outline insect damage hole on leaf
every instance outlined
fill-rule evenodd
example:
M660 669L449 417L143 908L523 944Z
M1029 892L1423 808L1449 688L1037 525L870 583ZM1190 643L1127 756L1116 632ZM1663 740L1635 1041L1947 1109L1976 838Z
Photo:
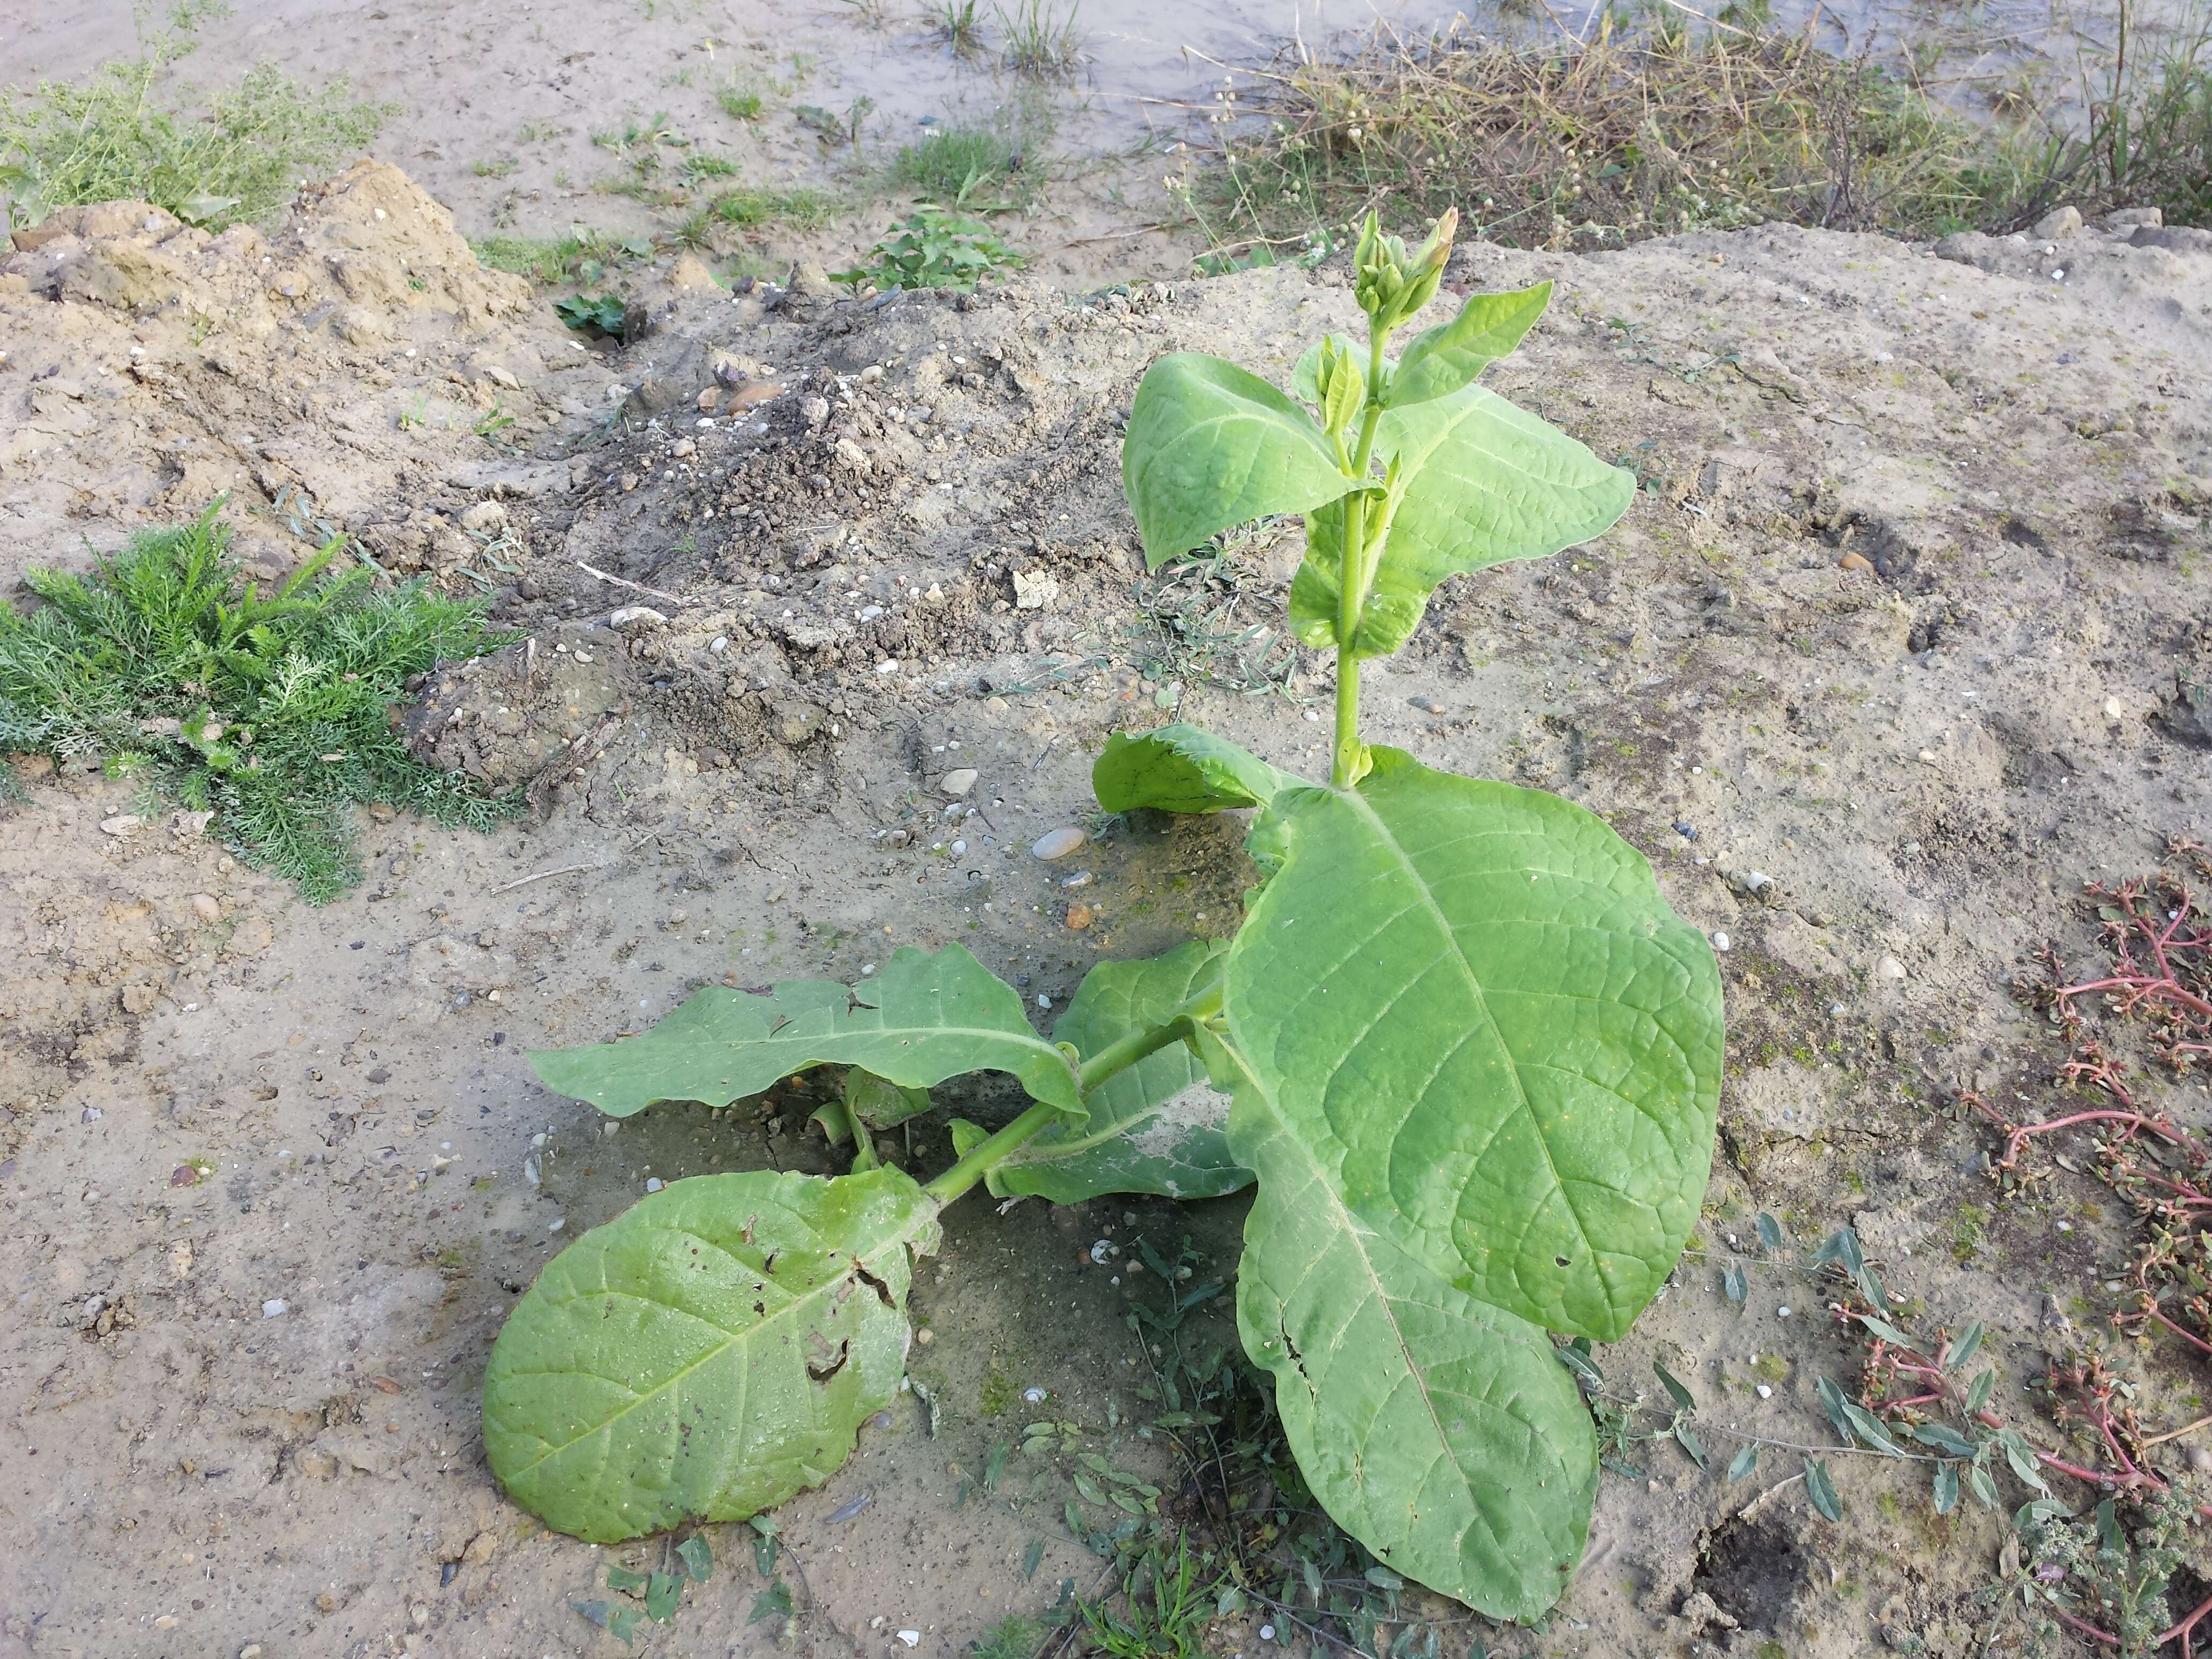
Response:
M558 1528L605 1541L696 1519L747 1519L832 1473L903 1379L913 1261L936 1247L939 1212L973 1188L1069 1205L1114 1193L1212 1196L1255 1186L1234 1291L1239 1339L1273 1390L1285 1443L1315 1502L1379 1560L1367 1583L1394 1596L1414 1581L1499 1620L1536 1620L1557 1601L1584 1550L1598 1476L1601 1378L1588 1345L1619 1338L1674 1270L1710 1176L1723 1054L1721 986L1711 945L1669 908L1650 864L1593 813L1551 793L1444 774L1359 736L1360 662L1403 647L1441 583L1601 535L1635 499L1636 479L1477 381L1541 316L1550 287L1468 297L1394 358L1389 342L1439 294L1455 216L1413 250L1369 218L1353 257L1364 339L1329 335L1298 361L1288 392L1219 358L1178 351L1153 362L1136 392L1122 448L1123 479L1147 563L1153 568L1259 516L1302 515L1307 544L1286 601L1292 631L1337 659L1328 779L1309 781L1190 723L1111 735L1092 774L1104 810L1251 813L1245 846L1261 875L1235 935L1092 968L1046 1039L1016 992L958 946L900 952L864 984L787 981L748 994L708 986L642 1036L532 1056L543 1082L617 1117L683 1099L722 1107L814 1066L846 1066L845 1096L815 1120L856 1152L854 1173L824 1179L760 1171L683 1179L568 1246L518 1305L495 1346L483 1390L486 1452L507 1493ZM952 1162L925 1182L872 1162L872 1130L927 1108L931 1086L982 1070L1015 1079L1030 1103L998 1128L954 1118ZM1662 1368L1677 1445L1704 1465L1688 1389ZM1023 1443L1040 1456L1075 1431L1042 1424ZM620 1311L583 1321L583 1300L612 1290ZM1834 1496L1816 1462L1804 1480L1825 1514ZM981 1487L999 1488L1010 1447L987 1459ZM671 1238L701 1247L672 1274ZM1756 1462L1748 1444L1728 1465L1737 1480ZM1760 1243L1778 1251L1779 1226L1760 1215Z

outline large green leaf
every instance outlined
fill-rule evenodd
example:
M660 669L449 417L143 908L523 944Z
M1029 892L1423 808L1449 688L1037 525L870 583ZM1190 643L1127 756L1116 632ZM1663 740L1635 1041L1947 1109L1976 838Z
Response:
M1591 813L1548 793L1430 771L1401 751L1375 747L1372 771L1353 792L1300 787L1279 794L1261 819L1280 867L1255 898L1230 953L1224 1006L1231 1036L1296 1139L1362 1221L1461 1291L1550 1328L1609 1341L1620 1336L1671 1270L1694 1221L1709 1174L1722 1062L1722 995L1711 946L1667 906L1647 861Z
M1409 1258L1346 1208L1326 1170L1248 1070L1239 1074L1230 1126L1231 1147L1259 1179L1237 1276L1237 1320L1247 1353L1275 1377L1278 1409L1292 1452L1313 1492L1338 1522L1395 1570L1495 1618L1529 1620L1558 1600L1583 1550L1598 1470L1591 1417L1544 1333L1522 1319L1462 1294Z
M1124 481L1148 561L1153 568L1188 550L1218 531L1267 514L1304 512L1344 493L1352 483L1341 471L1328 439L1297 404L1271 384L1214 356L1180 352L1161 358L1146 372L1135 397L1122 451Z
M1111 733L1093 769L1093 790L1102 807L1115 813L1144 806L1172 812L1204 813L1263 805L1290 780L1273 767L1237 745L1195 726L1178 722L1139 734Z
M1388 407L1399 408L1448 395L1472 383L1487 364L1510 353L1545 311L1553 289L1548 279L1522 290L1469 295L1452 320L1426 330L1413 340L1388 385L1384 401Z
M986 1182L994 1195L1030 1194L1066 1205L1109 1193L1145 1193L1179 1198L1216 1197L1248 1185L1251 1176L1229 1152L1225 1131L1230 1103L1187 1045L1178 1042L1158 1051L1099 1085L1086 1098L1090 1116L1082 1125L1054 1126L1025 1145L989 1173ZM1091 969L1054 1030L1087 1059L1126 1036L1156 1029L1221 973L1226 943L1194 941L1154 958L1101 963Z
M593 1103L610 1116L626 1116L659 1100L697 1100L717 1105L762 1091L785 1076L818 1062L853 1063L902 1088L927 1088L952 1076L985 1068L1012 1073L1033 1097L1079 1116L1083 1109L1073 1067L1063 1054L1030 1028L1018 993L984 969L963 947L952 944L933 954L904 946L895 951L879 975L852 988L832 981L782 981L763 994L712 986L697 993L647 1033L614 1043L534 1052L530 1060L546 1087Z
M483 1438L490 1469L510 1497L556 1529L599 1543L638 1536L690 1520L738 1521L825 1480L850 1455L860 1422L893 1399L904 1370L911 1251L933 1252L938 1241L937 1206L908 1175L889 1167L832 1180L762 1171L680 1180L579 1238L549 1264L507 1320L489 1358L483 1389Z
M1603 463L1583 445L1480 386L1470 385L1449 395L1383 412L1377 447L1401 465L1404 494L1393 515L1382 563L1395 587L1425 594L1449 575L1470 573L1505 561L1543 556L1600 535L1620 518L1636 493L1633 474Z

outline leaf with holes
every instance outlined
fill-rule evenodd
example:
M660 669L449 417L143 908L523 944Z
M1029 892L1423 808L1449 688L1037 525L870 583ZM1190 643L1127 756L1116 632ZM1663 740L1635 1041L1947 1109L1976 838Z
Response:
M1540 1328L1452 1288L1355 1215L1267 1086L1240 1068L1229 1130L1232 1151L1259 1178L1237 1279L1237 1318L1246 1352L1273 1376L1285 1435L1312 1492L1339 1524L1396 1570L1495 1618L1531 1618L1558 1600L1584 1546L1597 1474L1595 1430L1571 1374Z
M1399 750L1376 748L1371 774L1353 792L1298 787L1278 796L1264 817L1283 848L1283 866L1258 896L1230 952L1224 1001L1230 1038L1352 1212L1413 1260L1472 1296L1553 1329L1609 1341L1619 1337L1670 1272L1695 1220L1709 1174L1722 1062L1721 988L1711 946L1668 908L1646 860L1592 814L1553 794L1432 772Z
M987 1069L1012 1073L1033 1097L1079 1118L1083 1112L1073 1068L1063 1054L1030 1029L1018 992L985 969L964 947L953 944L933 953L901 946L878 976L854 988L819 981L779 982L764 994L714 986L701 990L645 1034L612 1043L534 1052L531 1062L545 1085L621 1118L660 1100L695 1100L717 1105L757 1093L807 1066L830 1061L856 1065L901 1088L925 1089L957 1074Z
M1146 372L1133 402L1122 452L1124 483L1150 566L1155 567L1190 550L1219 531L1264 515L1306 512L1346 492L1355 483L1341 471L1329 440L1297 404L1269 383L1219 359L1190 352L1162 356Z
M860 1423L895 1397L905 1364L910 1255L934 1250L939 1206L904 1173L886 1168L830 1180L757 1171L681 1179L576 1240L550 1263L510 1316L493 1348L483 1387L483 1439L491 1470L508 1496L554 1528L593 1542L615 1542L691 1520L740 1521L828 1478L852 1451Z
M1101 806L1110 813L1145 807L1177 813L1203 813L1263 805L1290 780L1269 764L1231 742L1190 725L1176 723L1137 735L1113 732L1092 769L1093 791Z
M1140 1193L1181 1198L1216 1197L1243 1188L1252 1178L1229 1151L1225 1130L1230 1101L1187 1044L1177 1042L1158 1050L1107 1081L1089 1096L1086 1121L1050 1127L996 1165L985 1178L994 1196L1032 1195L1067 1205L1109 1193ZM1219 975L1225 944L1194 941L1157 958L1102 963L1091 969L1054 1029L1054 1036L1087 1059L1115 1042L1164 1024L1181 1004ZM962 1154L981 1142L984 1132L972 1125L955 1125L955 1152Z

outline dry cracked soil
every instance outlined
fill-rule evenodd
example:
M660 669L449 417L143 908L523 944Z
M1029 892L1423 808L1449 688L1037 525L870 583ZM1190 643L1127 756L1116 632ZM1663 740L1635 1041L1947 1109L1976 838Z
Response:
M73 210L0 264L0 581L194 513L218 492L254 567L277 574L337 529L386 570L489 596L526 642L437 673L404 715L420 751L530 797L528 818L482 836L364 812L362 885L319 909L94 768L16 762L31 798L0 820L0 1287L1 1655L525 1656L621 1651L576 1612L611 1563L658 1565L658 1545L601 1550L545 1533L500 1497L482 1462L476 1388L500 1321L554 1249L660 1181L716 1169L831 1166L792 1090L723 1112L665 1106L617 1127L535 1085L526 1053L641 1028L702 983L864 975L896 946L963 941L1050 1016L1091 963L1233 929L1250 875L1236 819L1103 821L1089 815L1088 764L1109 732L1194 719L1309 775L1325 768L1327 665L1273 635L1300 543L1294 524L1235 538L1222 560L1163 582L1143 573L1118 475L1119 428L1148 362L1200 347L1281 378L1305 342L1354 314L1342 271L1280 270L1083 295L1035 285L854 301L811 272L733 295L681 264L641 295L629 343L586 342L515 279L482 270L441 208L392 167L367 162L306 194L282 230L209 236L137 204ZM1962 1087L2040 1115L2066 1051L2014 990L2039 945L2094 957L2081 884L2152 868L2171 838L2212 830L2212 252L2124 224L2046 243L1962 237L1930 248L1775 226L1585 258L1464 248L1450 289L1556 283L1549 317L1490 381L1643 477L1627 519L1596 544L1448 585L1407 653L1370 672L1370 733L1436 765L1559 791L1600 812L1652 859L1672 903L1724 946L1730 1054L1705 1224L1662 1297L1601 1364L1634 1380L1660 1358L1695 1391L1717 1468L1741 1433L1827 1443L1816 1386L1858 1363L1801 1253L1848 1223L1921 1329L1984 1320L2004 1410L2052 1444L2070 1443L2027 1386L2108 1314L2128 1217L2077 1156L2021 1194L1990 1181L1991 1134L1957 1106ZM1164 1474L1126 1309L1153 1280L1093 1243L1191 1238L1211 1271L1232 1271L1243 1200L961 1206L915 1285L913 1373L941 1409L902 1396L844 1469L778 1514L794 1617L757 1621L750 1532L711 1528L717 1568L645 1650L943 1659L1101 1569L1062 1519L1073 1467L1059 1454L981 1473L1038 1415L1079 1424L1120 1463ZM2005 1521L1973 1505L1939 1519L1915 1474L1875 1456L1832 1459L1848 1525L1821 1521L1781 1452L1733 1485L1653 1443L1606 1477L1587 1560L1547 1630L1486 1632L1492 1654L1980 1655ZM2146 1428L2203 1414L2203 1359L2130 1342ZM953 1089L888 1152L925 1171L947 1162L950 1111L997 1121L1010 1101ZM2204 1083L2144 1068L2136 1086L2184 1125L2212 1126ZM2160 1468L2212 1462L2203 1426L2159 1445ZM1265 1652L1255 1619L1228 1617L1208 1650ZM1087 839L1053 863L1030 848L1066 825Z

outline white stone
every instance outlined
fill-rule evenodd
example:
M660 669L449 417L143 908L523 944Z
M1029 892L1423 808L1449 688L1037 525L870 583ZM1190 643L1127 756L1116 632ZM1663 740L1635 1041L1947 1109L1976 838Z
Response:
M1085 844L1086 837L1083 830L1073 826L1064 826L1048 832L1036 842L1030 849L1033 856L1042 860L1051 861L1070 855Z
M288 1311L288 1304L284 1299L273 1298L263 1302L262 1310L264 1318L274 1318L283 1315Z
M978 780L979 773L975 769L960 768L946 773L940 781L939 788L941 793L952 797L964 797L974 788Z
M1885 955L1878 958L1875 969L1875 976L1879 979L1900 981L1907 977L1907 970L1902 963L1893 956Z

